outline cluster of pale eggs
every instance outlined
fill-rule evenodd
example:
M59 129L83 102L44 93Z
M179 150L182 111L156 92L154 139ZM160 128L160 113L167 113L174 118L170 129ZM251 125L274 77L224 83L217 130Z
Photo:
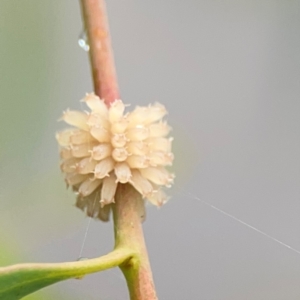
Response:
M167 113L165 107L158 103L144 107L137 107L131 112L125 114L125 104L120 100L116 100L108 107L100 98L93 94L87 94L82 101L90 108L91 112L84 112L68 110L63 114L62 120L73 127L57 133L56 137L60 147L61 169L65 174L65 179L68 186L72 186L73 190L78 193L76 206L86 211L87 215L106 221L109 217L110 207L114 200L118 184L130 184L140 193L143 199L147 199L156 206L164 205L168 198L161 187L169 187L173 182L174 176L165 167L172 165L174 156L171 150L172 138L167 137L171 128L162 119Z

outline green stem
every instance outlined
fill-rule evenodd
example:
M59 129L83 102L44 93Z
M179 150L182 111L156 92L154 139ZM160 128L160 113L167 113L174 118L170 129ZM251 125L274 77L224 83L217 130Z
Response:
M24 296L37 290L60 281L72 278L80 278L88 274L97 272L112 268L123 264L134 256L133 251L126 249L121 249L119 248L101 257L82 261L59 263L35 263L19 264L0 268L0 299L18 299L22 296Z
M115 203L113 207L115 234L115 249L131 249L135 254L131 259L120 265L120 267L126 279L130 294L130 300L157 300L157 298L154 286L151 269L143 234L142 223L145 214L144 207L144 202L139 193L130 185L126 184L127 185L119 185L116 196Z

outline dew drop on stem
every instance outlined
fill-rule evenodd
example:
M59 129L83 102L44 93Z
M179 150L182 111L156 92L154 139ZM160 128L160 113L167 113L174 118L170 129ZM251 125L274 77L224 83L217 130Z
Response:
M87 35L85 30L82 30L82 31L79 36L78 40L78 44L84 51L88 52L90 48L89 43L88 45L88 40Z

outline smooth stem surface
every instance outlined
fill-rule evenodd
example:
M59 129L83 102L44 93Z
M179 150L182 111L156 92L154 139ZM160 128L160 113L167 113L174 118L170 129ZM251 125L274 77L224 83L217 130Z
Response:
M144 218L144 203L139 193L130 185L126 184L127 185L119 185L116 195L115 204L113 208L115 231L115 249L129 249L135 253L135 254L130 260L123 263L120 267L126 279L130 294L130 300L157 300L157 298L154 286L151 269L143 234L142 221Z
M56 276L55 271L59 271L57 276L63 276L70 277L83 276L87 274L93 273L116 267L128 260L134 255L133 251L129 251L128 249L117 249L103 256L97 258L81 261L72 262L54 263L30 263L18 264L0 268L0 276L1 284L3 284L3 278L9 274L17 273L15 274L19 275L21 270L25 271L30 270L28 271L32 272L38 271L43 272L53 271L53 277Z
M90 49L89 51L95 94L105 101L107 105L120 98L119 93L113 55L110 38L105 4L104 0L81 0L81 4L84 23Z
M117 249L112 252L104 256L98 258L82 261L58 263L33 263L21 264L0 268L0 300L13 300L20 299L25 296L40 289L60 281L73 278L81 278L85 275L101 271L118 266L131 259L135 254L127 249Z

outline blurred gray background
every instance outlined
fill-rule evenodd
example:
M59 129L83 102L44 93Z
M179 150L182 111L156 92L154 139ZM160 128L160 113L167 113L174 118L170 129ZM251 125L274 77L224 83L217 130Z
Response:
M123 101L134 106L160 101L169 109L168 121L173 126L176 180L169 203L159 210L150 206L144 227L159 300L241 300L295 300L300 298L300 255L205 205L196 198L204 200L299 250L300 246L300 141L299 137L300 121L300 1L207 1L201 0L171 1L108 0L108 9L119 81ZM79 101L86 92L92 91L91 79L87 54L76 43L83 26L78 1L2 0L0 4L0 210L0 265L22 262L56 262L77 260L88 221L80 210L73 207L75 196L65 188L58 161L58 148L53 134L65 125L56 121L65 108L81 109ZM88 276L82 280L70 280L45 289L25 299L86 299L119 300L128 299L125 281L118 269ZM95 257L110 251L113 246L112 225L92 221L83 252L84 257Z

